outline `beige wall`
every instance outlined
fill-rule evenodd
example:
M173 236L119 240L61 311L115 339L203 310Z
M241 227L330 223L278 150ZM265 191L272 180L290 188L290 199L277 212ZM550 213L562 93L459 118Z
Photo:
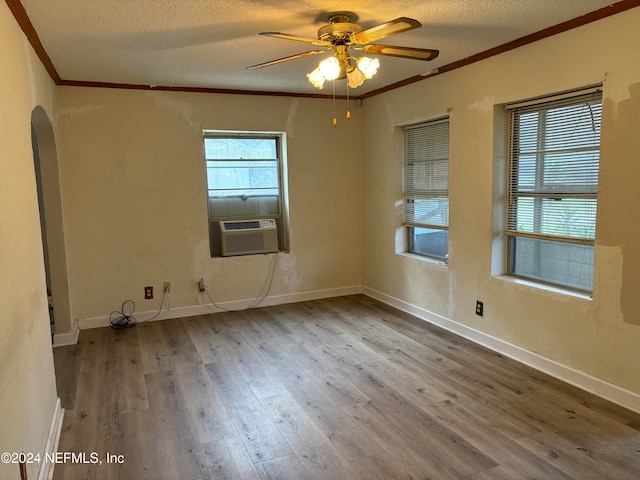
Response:
M364 259L364 286L472 328L640 395L640 314L636 300L640 292L640 223L636 212L640 201L637 181L640 176L640 63L637 59L640 43L637 27L640 23L640 7L483 61L364 101L363 111ZM600 183L593 300L528 287L490 273L503 256L498 226L501 215L499 191L504 180L499 160L494 167L494 153L498 156L500 141L493 145L504 110L495 105L603 82L604 100ZM447 114L449 110L451 119L450 146L450 261L448 267L396 253L396 237L399 233L402 165L400 126ZM484 318L475 315L475 299L484 300Z
M54 103L54 86L17 25L6 4L2 2L0 6L0 133L0 267L0 452L43 452L56 400L48 310L31 137L31 112L38 104L42 105L51 120ZM0 478L19 478L18 465L0 463ZM30 464L28 468L29 478L36 478L38 464Z
M202 129L286 131L290 212L290 253L279 254L270 295L279 296L362 285L362 207L360 135L360 109L352 104L353 118L332 126L332 101L315 99L62 87L58 90L58 142L69 261L72 308L78 319L105 317L129 298L135 301L137 313L156 310L164 281L171 281L170 307L178 308L210 303L207 297L198 292L198 279L204 277L216 302L254 299L262 293L270 273L271 255L211 259L209 250L202 136ZM154 286L154 300L143 300L144 286Z

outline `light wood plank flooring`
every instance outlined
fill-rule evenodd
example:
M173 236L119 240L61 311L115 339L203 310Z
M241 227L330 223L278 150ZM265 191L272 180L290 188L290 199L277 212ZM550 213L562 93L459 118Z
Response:
M58 463L55 480L119 479L150 480L259 479L328 480L357 479L466 479L470 480L531 479L640 479L640 416L554 379L362 295L155 322L117 331L107 328L81 331L78 345L54 349L58 391L66 412L59 452L96 453L103 464ZM124 463L106 463L106 454L123 455Z

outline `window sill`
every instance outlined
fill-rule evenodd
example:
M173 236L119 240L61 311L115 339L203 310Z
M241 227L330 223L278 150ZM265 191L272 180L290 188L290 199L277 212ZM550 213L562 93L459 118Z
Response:
M400 252L396 254L398 255L407 258L418 260L423 262L428 263L435 265L439 265L443 267L448 267L448 263L446 261L437 259L432 257L416 254L408 252Z
M572 297L583 300L592 301L592 294L583 293L568 289L557 287L515 277L506 275L500 275L495 277L499 280L515 284L521 285L538 290L548 291L549 292Z

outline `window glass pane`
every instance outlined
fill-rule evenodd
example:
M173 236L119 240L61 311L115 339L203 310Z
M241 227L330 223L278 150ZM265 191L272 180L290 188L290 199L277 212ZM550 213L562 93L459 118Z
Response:
M417 198L407 201L406 209L407 215L411 217L414 223L435 226L441 226L446 227L449 223L449 201L448 197L432 197L430 198Z
M278 175L278 161L207 161L207 178L210 197L248 195L277 195L279 182Z
M413 253L429 256L445 260L448 252L448 230L413 227L409 227L409 251Z
M594 239L595 235L597 199L585 199L575 198L553 199L537 197L518 197L510 207L515 211L512 220L516 222L510 228L519 232L575 238Z
M600 136L600 116L601 110L600 105L589 102L582 102L575 105L567 105L546 110L545 145L546 150L564 150L586 147L598 147Z
M593 290L594 248L592 245L586 245L520 237L510 237L511 271L508 273L535 280L542 281L564 287L589 292Z
M566 194L586 192L597 193L599 158L599 150L594 151L572 152L545 152L544 155L520 154L515 165L517 176L517 192L523 193L537 191L553 194Z
M410 190L414 192L433 191L448 192L448 159L439 159L426 162L415 162L407 164L407 176Z
M277 159L277 148L276 139L272 138L239 138L205 138L204 142L205 150L205 158L209 160L212 159Z
M520 152L520 155L530 155L537 150L538 138L539 113L537 112L525 113L518 115L517 128L517 132L515 141Z

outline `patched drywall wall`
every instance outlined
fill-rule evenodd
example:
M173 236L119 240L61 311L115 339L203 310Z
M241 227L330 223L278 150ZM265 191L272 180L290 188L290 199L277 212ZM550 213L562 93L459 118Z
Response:
M0 219L0 452L20 452L43 453L56 402L56 396L44 266L31 135L31 115L34 108L41 104L51 117L54 106L54 86L30 46L5 3L0 5L0 69L1 75L0 92ZM0 478L19 478L18 464L1 462L0 467ZM26 466L29 478L37 478L39 464L33 463Z
M198 279L204 278L216 303L257 298L263 294L272 269L274 274L269 296L277 296L361 286L362 271L362 226L360 108L353 108L353 118L332 126L333 108L332 100L261 96L230 95L60 87L57 119L60 171L67 226L72 307L79 319L102 317L119 308L125 299L135 300L137 312L153 312L158 306L163 281L171 281L170 308L189 307L211 303L198 289ZM202 129L286 132L287 151L290 251L280 253L274 268L270 256L212 258L209 253L205 172L202 137ZM143 300L144 286L155 286L155 299Z
M640 49L637 27L640 22L640 7L602 20L366 100L363 106L364 286L446 318L633 393L640 394L640 375L636 372L640 361L640 317L634 301L640 292L640 221L635 211L640 202L640 190L636 185L640 174L640 136L637 129L640 116L640 65L633 53ZM566 294L519 284L504 277L504 250L501 236L504 193L504 111L503 104L591 85L603 83L604 104L593 298ZM400 221L402 155L398 155L398 129L405 125L450 114L450 246L448 267L399 253ZM476 299L484 301L484 317L475 316Z
M640 138L638 126L640 119L640 83L625 86L625 79L613 77L609 77L606 84L620 87L627 86L627 97L618 99L610 97L603 105L603 128L607 128L607 136L602 146L603 162L607 162L608 168L601 176L601 196L604 200L599 206L597 243L607 248L606 265L617 270L614 278L620 283L610 290L616 293L621 320L630 324L640 326L640 313L637 302L640 291L640 253L638 247L640 236L640 217L637 213L640 202L640 195L638 185L638 175L623 172L637 172L640 155Z

